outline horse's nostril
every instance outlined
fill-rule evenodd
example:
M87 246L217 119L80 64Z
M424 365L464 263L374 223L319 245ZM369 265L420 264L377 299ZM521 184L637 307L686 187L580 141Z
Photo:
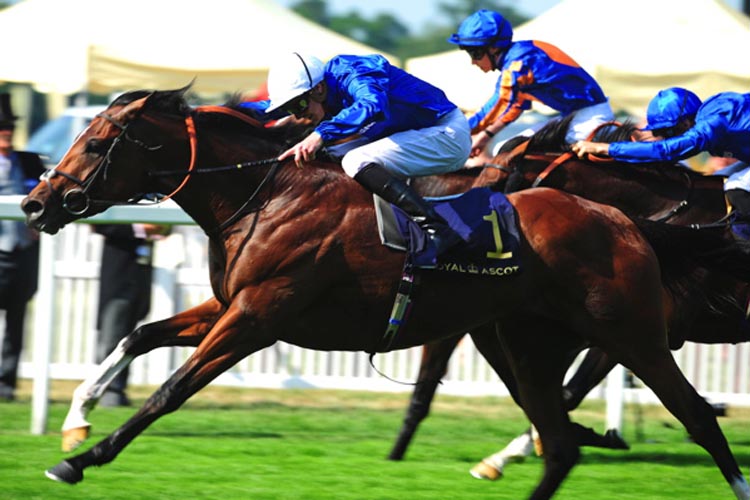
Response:
M28 215L32 215L38 213L42 211L44 207L39 201L32 199L27 198L22 202L21 207L24 213Z

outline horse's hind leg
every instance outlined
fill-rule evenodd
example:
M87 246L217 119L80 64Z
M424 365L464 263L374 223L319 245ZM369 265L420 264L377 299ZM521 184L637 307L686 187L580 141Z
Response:
M74 450L88 438L91 424L87 420L88 415L113 379L137 357L158 347L173 346L197 346L210 329L223 307L217 300L211 299L202 304L168 319L141 326L122 340L113 352L102 361L95 371L80 384L74 391L69 410L62 427L62 451L67 452Z
M564 403L566 410L570 411L576 408L590 390L598 384L611 369L614 365L606 354L598 348L592 346L589 350L577 371L563 389ZM542 451L536 430L532 427L513 439L504 449L484 458L471 469L471 475L480 479L496 480L501 478L507 464L520 461L531 454L536 447L537 454L541 455ZM572 421L572 428L579 446L588 446L611 449L629 449L628 445L616 430L608 430L603 436L592 429ZM485 349L479 348L485 357L489 361ZM501 374L504 383L509 384ZM478 347L480 343L474 340ZM497 373L502 373L495 368Z
M632 349L628 351L627 358L622 360L647 386L651 388L668 410L683 423L693 440L709 452L739 500L750 500L750 487L741 472L715 417L712 407L702 398L683 375L666 346L655 348L650 345L638 345L633 340L630 344Z
M575 355L580 349L580 340L573 335L560 331L561 326L541 318L528 316L502 322L499 326L499 335L516 379L519 396L524 411L538 431L544 448L545 469L542 479L531 496L532 500L550 499L578 460L580 454L574 431L563 403L562 384L566 370Z
M389 460L402 460L405 453L419 425L427 416L438 385L447 370L447 365L451 355L463 335L459 335L424 345L419 373L401 429L394 445L388 457Z
M517 385L504 349L498 337L497 325L489 324L475 329L471 333L472 340L479 351L504 383L514 401L521 406ZM534 451L534 441L538 436L535 430L528 429L515 438L503 449L483 459L469 471L472 476L479 479L496 480L501 478L505 467L509 463L523 460Z

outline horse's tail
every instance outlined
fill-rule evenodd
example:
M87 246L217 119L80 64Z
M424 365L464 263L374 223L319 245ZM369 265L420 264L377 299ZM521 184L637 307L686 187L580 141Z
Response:
M645 219L635 218L633 220L652 247L660 263L663 285L674 294L685 296L702 297L713 309L720 308L719 304L728 302L735 303L734 290L726 286L728 280L750 283L750 241L734 239L727 229L722 227L699 229L653 221ZM717 281L724 286L707 286L706 276L717 272L725 278ZM718 283L715 279L710 283Z

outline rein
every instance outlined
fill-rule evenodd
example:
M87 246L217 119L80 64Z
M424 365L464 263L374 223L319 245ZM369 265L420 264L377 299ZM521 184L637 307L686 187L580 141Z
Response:
M222 172L232 170L238 170L248 167L271 165L269 171L250 196L230 217L221 223L215 229L206 232L218 234L244 216L248 206L252 203L264 187L276 176L280 163L276 157L272 158L250 161L229 165L196 169L195 164L197 156L197 134L192 115L189 115L186 119L191 149L191 159L187 173L183 170L169 170L149 172L151 177L162 177L186 174L184 180L170 195L160 201L169 199L182 189L192 175ZM207 105L196 108L196 112L219 113L231 116L255 127L264 127L259 121L235 110L219 106Z
M567 151L558 156L558 158L549 164L537 177L532 184L532 188L538 187L545 178L555 169L561 164L575 157L573 151ZM599 124L594 130L592 130L585 140L591 141L602 128L614 125L619 127L623 125L619 122L614 121L610 121ZM599 161L611 161L611 159L602 159Z
M685 172L682 172L687 182L687 193L684 199L671 208L667 213L654 220L660 222L666 222L673 218L687 209L690 205L690 199L694 191L694 185L692 177ZM554 158L541 173L537 175L531 187L538 187L549 175L553 171L562 164L572 159L575 159L575 154L571 151L565 151ZM516 148L522 159L541 161L548 161L550 157L554 155L553 153L540 154L526 154L526 148L529 142L527 141ZM725 227L730 216L727 214L717 221L712 223L700 224L690 224L689 227L696 229L704 229L721 227ZM620 122L612 121L603 123L596 127L589 135L586 140L591 141L599 130L608 126L622 126ZM587 161L597 164L610 163L614 161L612 158L604 158L591 155L587 155Z

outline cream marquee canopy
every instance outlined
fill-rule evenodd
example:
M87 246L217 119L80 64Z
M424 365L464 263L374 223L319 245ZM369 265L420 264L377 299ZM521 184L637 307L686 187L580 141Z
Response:
M0 21L6 40L12 41L13 49L6 51L0 69L0 81L31 83L38 91L69 94L84 90L104 94L125 90L145 88L166 89L182 87L195 78L194 91L206 93L228 93L255 88L265 80L268 68L279 52L300 51L315 55L325 60L339 53L376 53L375 49L349 39L309 21L270 0L26 0L0 12Z

